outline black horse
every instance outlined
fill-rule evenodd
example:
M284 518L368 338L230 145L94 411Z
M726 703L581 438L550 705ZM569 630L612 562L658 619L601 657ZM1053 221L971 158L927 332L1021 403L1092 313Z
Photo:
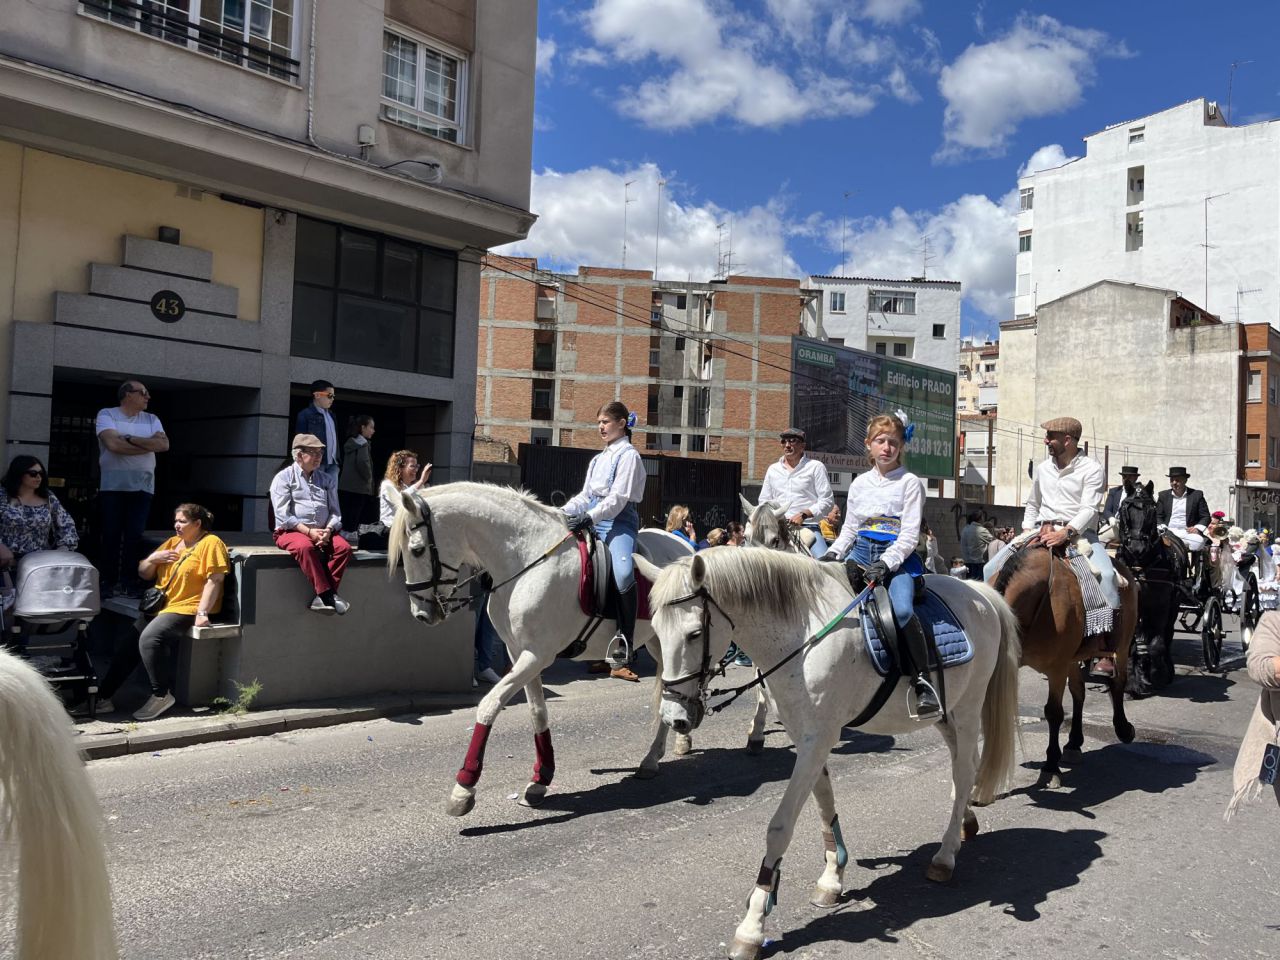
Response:
M1131 661L1129 692L1136 696L1145 696L1169 684L1174 678L1172 648L1175 623L1179 608L1179 586L1188 576L1189 558L1181 543L1159 532L1152 483L1148 482L1122 503L1118 513L1119 557L1139 580L1139 618Z

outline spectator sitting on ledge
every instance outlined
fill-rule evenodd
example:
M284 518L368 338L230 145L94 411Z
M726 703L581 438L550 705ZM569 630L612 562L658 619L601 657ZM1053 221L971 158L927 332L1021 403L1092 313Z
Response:
M4 502L0 507L0 567L14 563L27 553L51 549L75 551L78 545L78 534L73 520L48 487L47 472L41 461L31 455L18 455L11 462L0 484L4 490Z
M324 445L315 435L300 433L293 438L294 463L279 472L271 482L270 497L275 519L274 537L276 546L289 552L299 564L316 593L309 609L325 615L346 614L350 605L336 594L351 554L351 547L339 533L341 521L335 477L318 469L324 456Z

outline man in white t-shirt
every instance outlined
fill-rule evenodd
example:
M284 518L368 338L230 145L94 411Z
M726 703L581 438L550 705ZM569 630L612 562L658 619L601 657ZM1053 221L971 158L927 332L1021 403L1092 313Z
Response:
M100 503L102 522L101 590L106 597L115 589L131 596L140 596L142 585L137 573L141 535L146 523L154 490L155 454L169 450L169 442L158 417L145 411L151 397L144 384L131 379L121 384L117 391L119 406L98 411L95 428L100 446Z
M791 427L780 433L782 456L767 469L759 498L760 503L775 502L784 508L787 521L794 526L807 526L813 531L816 539L811 551L815 557L821 556L827 551L827 542L819 528L819 520L827 514L834 505L834 498L826 468L822 462L807 457L805 453L805 432L799 428Z

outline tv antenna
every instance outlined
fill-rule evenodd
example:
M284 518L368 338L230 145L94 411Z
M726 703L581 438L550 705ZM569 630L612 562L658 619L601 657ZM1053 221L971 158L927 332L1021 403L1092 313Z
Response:
M660 232L662 216L662 197L663 189L666 183L665 179L657 179L657 204L655 216L655 245L654 268L654 280L656 281L658 277L659 266Z
M843 191L843 197L844 203L842 207L841 226L841 246L840 275L844 277L846 270L846 246L847 224L847 203L849 198L854 191Z
M931 236L927 234L921 235L921 246L922 268L921 275L922 279L927 278L928 265L935 259L932 253L931 240Z
M630 203L634 201L629 198L629 187L637 181L633 179L624 183L624 202L622 236L622 268L626 269L627 251L627 208Z
M1229 73L1228 98L1227 111L1227 122L1229 126L1232 122L1232 104L1234 73L1238 67L1255 62L1252 60L1243 60L1239 61L1233 61L1230 66Z
M1256 292L1261 292L1262 288L1250 288L1246 289L1239 286L1238 283L1236 292L1235 317L1235 323L1241 323L1241 300L1244 295Z

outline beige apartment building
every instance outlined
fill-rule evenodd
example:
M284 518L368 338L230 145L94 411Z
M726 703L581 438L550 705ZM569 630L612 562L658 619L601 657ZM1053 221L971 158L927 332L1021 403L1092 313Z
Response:
M600 443L594 424L599 406L618 398L639 416L634 444L642 451L739 461L744 484L759 483L767 467L779 456L778 433L789 424L791 392L791 338L816 328L820 297L795 279L733 276L725 280L695 283L655 281L652 272L583 266L574 275L540 271L534 259L489 257L481 270L479 370L476 388L476 460L514 462L520 443L594 447Z
M128 376L144 380L173 447L159 462L153 524L183 498L212 506L222 529L264 529L268 480L284 458L295 415L310 399L306 385L322 377L338 386L337 416L368 412L376 417L375 456L408 444L434 463L438 481L467 477L471 461L481 260L484 250L528 235L537 4L461 0L403 0L344 4L270 0L241 3L47 0L4 4L0 49L0 425L7 459L26 451L46 459L61 496L81 520L91 516L96 462L94 411L115 404L115 386Z

